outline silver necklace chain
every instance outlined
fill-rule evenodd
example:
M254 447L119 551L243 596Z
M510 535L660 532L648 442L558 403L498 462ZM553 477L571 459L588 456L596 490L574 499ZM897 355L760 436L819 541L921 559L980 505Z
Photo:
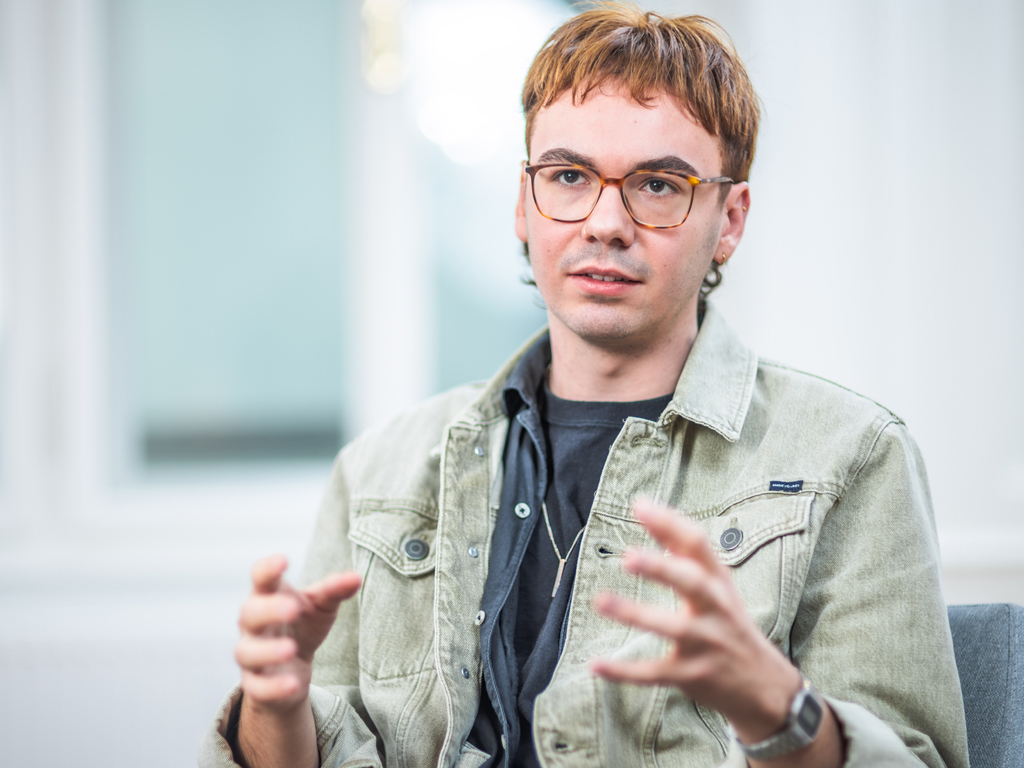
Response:
M564 567L573 550L583 534L585 527L580 529L565 556L566 557L562 557L554 538L545 502L542 502L542 511L548 535L559 563L556 577L551 595L552 599L557 592L563 573Z

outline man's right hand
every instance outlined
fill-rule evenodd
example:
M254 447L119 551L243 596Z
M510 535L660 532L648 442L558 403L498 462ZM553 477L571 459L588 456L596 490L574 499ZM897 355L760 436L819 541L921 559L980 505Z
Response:
M328 634L335 620L340 603L357 592L361 583L359 575L353 572L334 574L304 589L297 590L282 579L288 561L282 556L272 556L256 563L252 571L253 590L241 608L239 622L241 637L235 649L235 657L241 668L242 707L240 715L236 761L251 768L270 768L276 766L319 766L314 723L308 699L313 655Z

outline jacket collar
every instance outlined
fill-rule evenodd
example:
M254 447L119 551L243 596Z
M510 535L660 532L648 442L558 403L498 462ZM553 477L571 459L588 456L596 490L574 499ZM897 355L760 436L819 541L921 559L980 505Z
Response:
M708 303L698 334L679 379L672 399L658 422L665 425L674 418L681 417L712 429L730 442L738 440L752 398L758 363L756 355L745 347L712 304ZM522 358L526 357L536 359L538 355L527 355L533 347L544 341L548 328L543 328L526 341L487 384L475 401L466 409L457 421L473 423L487 423L505 417L504 391L510 383Z
M758 367L757 355L745 347L712 304L708 303L701 327L679 378L674 395L661 418L662 425L677 416L710 428L730 442L738 441L751 401Z

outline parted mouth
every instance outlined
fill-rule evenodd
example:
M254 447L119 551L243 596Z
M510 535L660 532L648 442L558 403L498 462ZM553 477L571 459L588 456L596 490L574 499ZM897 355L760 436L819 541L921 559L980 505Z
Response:
M616 271L608 270L590 271L592 270L581 270L572 274L577 276L581 276L600 281L609 282L640 282L624 275Z

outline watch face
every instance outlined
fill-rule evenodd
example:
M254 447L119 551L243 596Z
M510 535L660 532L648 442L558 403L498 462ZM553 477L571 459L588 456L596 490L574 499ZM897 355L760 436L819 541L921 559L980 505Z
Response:
M796 719L799 726L805 733L812 736L816 734L821 722L823 714L822 708L818 701L811 696L806 696Z

